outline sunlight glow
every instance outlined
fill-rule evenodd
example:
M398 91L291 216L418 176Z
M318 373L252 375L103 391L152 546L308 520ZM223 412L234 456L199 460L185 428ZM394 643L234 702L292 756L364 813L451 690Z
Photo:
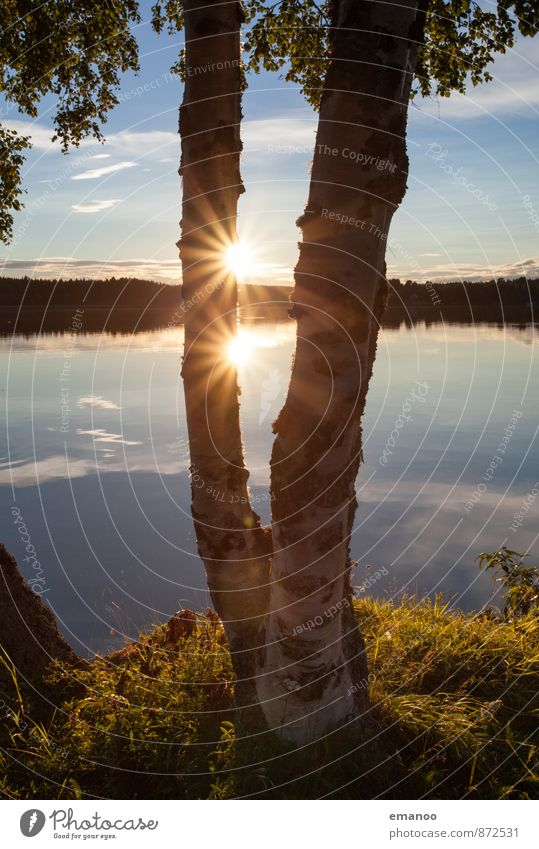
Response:
M237 366L241 366L247 363L250 359L255 347L254 341L251 334L247 333L243 330L239 330L236 336L232 339L228 345L227 352L228 358L230 362Z
M227 248L226 255L226 262L229 270L235 274L239 278L245 277L252 273L256 268L256 264L251 247L243 241L239 241Z
M230 341L227 347L227 352L228 360L237 367L241 367L254 364L257 349L274 347L276 343L271 337L253 330L241 327L236 334Z

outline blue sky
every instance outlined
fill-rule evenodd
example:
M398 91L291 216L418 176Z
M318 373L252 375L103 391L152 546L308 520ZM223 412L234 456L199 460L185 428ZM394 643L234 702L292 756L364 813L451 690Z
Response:
M25 209L15 217L13 245L0 248L2 274L12 276L138 276L178 283L180 272L176 246L180 204L178 109L182 94L181 82L168 73L184 42L181 36L154 35L146 12L143 23L136 28L141 51L141 73L123 77L119 106L109 115L104 146L90 140L65 157L50 140L53 100L45 99L34 122L0 101L0 121L33 137L34 146L24 167ZM408 193L390 228L387 259L389 277L438 280L520 275L539 276L539 50L539 40L524 39L492 65L494 81L447 100L419 100L411 109L409 125L410 176ZM317 119L295 86L284 83L277 75L251 76L244 101L242 173L247 190L240 203L240 236L253 245L257 266L252 279L268 282L290 282L300 234L294 224L305 202Z

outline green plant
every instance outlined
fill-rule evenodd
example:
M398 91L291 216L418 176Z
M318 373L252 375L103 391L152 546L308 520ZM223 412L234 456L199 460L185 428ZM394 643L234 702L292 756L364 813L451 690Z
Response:
M234 725L233 676L221 623L198 618L196 628L171 644L166 626L159 627L112 660L100 657L78 674L81 692L59 701L56 710L43 720L35 718L32 703L17 704L0 714L0 795L25 799L128 798L219 799L243 797L296 799L309 798L537 798L539 783L539 617L533 612L507 620L456 611L441 599L402 598L398 604L366 597L353 603L358 622L365 635L369 662L369 690L379 731L353 743L348 728L300 751L280 744L270 735L247 735ZM50 672L61 686L71 673L60 665Z
M528 555L502 547L493 553L482 552L476 559L479 564L480 568L493 571L495 580L501 584L504 604L503 613L504 618L508 620L512 618L539 612L539 571L537 567L523 566L523 560Z

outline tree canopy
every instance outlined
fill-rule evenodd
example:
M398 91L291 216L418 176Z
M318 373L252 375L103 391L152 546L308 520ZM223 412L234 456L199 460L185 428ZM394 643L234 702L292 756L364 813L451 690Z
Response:
M0 9L0 93L23 114L36 118L40 100L50 93L58 100L53 116L54 136L64 152L88 136L102 138L102 127L110 110L118 103L117 92L122 72L139 70L138 47L132 27L141 20L138 0L95 3L90 0L57 0L45 4L34 0L4 0ZM427 11L425 42L420 51L412 94L448 96L452 91L464 91L468 82L475 85L491 79L489 67L496 55L513 47L518 36L535 36L539 28L539 6L535 0L499 0L485 8L472 0L425 0ZM337 0L282 0L276 3L248 0L242 4L245 18L245 71L281 71L286 80L299 86L309 103L318 108L330 51L330 35L338 6ZM0 126L0 239L8 243L12 235L13 213L21 210L21 168L24 162L24 150L32 146L29 138L17 134L12 128ZM165 0L152 6L152 24L157 32L167 29L172 32L183 29L183 3L179 0ZM182 76L182 57L172 68Z
M464 92L468 81L475 85L490 80L489 66L497 54L512 48L518 35L533 36L539 29L539 7L535 0L499 0L491 4L492 10L486 10L473 0L426 0L425 44L420 48L412 94L449 96L453 91ZM322 3L286 0L271 6L261 0L251 0L247 5L251 25L247 32L245 48L248 55L248 70L258 71L262 69L277 71L285 67L285 79L300 86L307 99L316 109L319 105L324 76L329 58L329 32L334 23L337 4L334 0Z
M138 70L138 45L130 26L140 20L137 0L95 3L90 0L56 0L44 3L33 0L3 0L0 9L0 90L7 103L7 113L12 103L22 114L37 118L39 102L50 93L56 100L53 116L54 131L53 140L58 140L64 153L89 135L102 139L102 126L109 112L118 102L116 93L122 72ZM23 150L31 147L30 138L18 135L12 128L0 127L0 142L2 187L0 193L0 238L7 242L12 236L13 214L21 208L21 167L24 161Z

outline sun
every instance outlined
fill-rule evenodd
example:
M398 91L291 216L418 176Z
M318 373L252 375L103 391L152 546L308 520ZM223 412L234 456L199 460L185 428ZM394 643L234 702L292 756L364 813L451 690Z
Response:
M229 270L239 278L243 278L252 273L256 265L251 247L243 241L238 241L229 247L226 252L226 263Z

